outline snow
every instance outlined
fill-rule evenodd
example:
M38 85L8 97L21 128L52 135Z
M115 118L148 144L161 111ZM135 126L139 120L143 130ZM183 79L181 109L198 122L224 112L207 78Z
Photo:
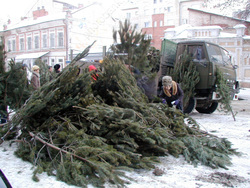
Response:
M232 164L228 170L224 169L214 169L205 166L199 165L195 167L191 164L187 163L182 156L176 158L172 156L160 157L161 163L155 166L164 172L162 176L157 176L153 174L153 170L135 170L131 172L126 172L126 174L135 179L126 186L129 188L142 188L150 186L150 188L180 188L178 187L187 188L197 187L206 188L216 188L231 187L250 188L250 112L250 88L242 89L241 90L238 96L239 100L232 101L233 110L237 113L235 122L232 116L233 115L218 111L212 114L200 114L195 111L190 114L200 125L203 130L220 137L224 137L233 143L233 148L237 148L237 152L241 152L241 156L232 156ZM30 163L22 161L13 154L16 147L14 142L10 148L9 146L9 142L5 141L0 147L0 167L11 184L13 188L35 188L53 187L56 188L75 188L61 181L57 181L55 177L48 176L44 173L38 175L40 181L35 183L32 179L33 168ZM117 187L107 183L104 187ZM89 184L89 188L94 187Z

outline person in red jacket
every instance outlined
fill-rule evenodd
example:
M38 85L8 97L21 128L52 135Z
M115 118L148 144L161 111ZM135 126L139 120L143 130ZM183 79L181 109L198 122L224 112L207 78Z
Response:
M91 65L87 68L89 68L89 72L93 72L94 73L90 76L95 80L97 80L98 76L99 75L95 72L97 72L97 68L93 65Z

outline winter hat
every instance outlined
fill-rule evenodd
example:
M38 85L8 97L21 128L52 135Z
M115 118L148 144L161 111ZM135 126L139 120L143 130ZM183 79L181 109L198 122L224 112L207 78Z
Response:
M91 65L87 68L89 68L89 72L94 70L95 71L98 69L93 65Z
M60 66L60 64L56 64L55 66L54 64L54 68L56 71L59 70Z
M36 65L35 64L32 68L32 71L35 71L40 69L40 67Z
M172 77L170 76L165 76L162 78L162 82L163 86L172 86Z

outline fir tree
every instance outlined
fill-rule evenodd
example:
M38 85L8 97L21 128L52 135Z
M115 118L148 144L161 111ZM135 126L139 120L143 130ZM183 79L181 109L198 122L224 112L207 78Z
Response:
M138 85L141 89L147 96L150 101L154 100L156 98L158 81L157 74L159 70L160 60L160 51L154 48L155 47L150 47L151 40L145 39L145 34L139 33L136 32L135 26L133 27L127 19L123 25L120 21L120 31L114 31L113 34L114 42L115 44L110 47L113 52L115 57L123 61L128 67L136 79Z
M145 34L140 33L136 32L136 28L132 26L128 20L124 20L126 21L124 23L120 22L120 30L118 31L113 31L113 33L114 45L111 46L111 50L116 54L117 54L120 59L124 60L125 64L132 66L130 69L136 68L140 70L141 72L145 72L148 67L149 67L149 63L147 60L147 54L149 50L150 44L150 40L146 40L145 38Z
M219 92L221 99L219 100L220 104L220 109L227 113L231 113L234 120L234 121L236 120L235 118L236 114L233 111L231 105L232 97L231 93L232 94L231 90L229 86L229 84L226 79L223 75L222 71L217 67L216 68L216 80L217 92Z
M0 123L2 123L2 119L6 117L7 115L7 105L5 101L6 96L5 91L5 84L4 80L5 70L5 54L6 52L4 50L4 45L2 44L0 44ZM4 120L3 121L4 123Z
M1 108L2 112L0 112L2 114L7 117L8 117L7 107L8 105L11 110L15 110L19 108L23 105L30 95L31 93L31 89L28 82L26 70L23 68L21 64L17 64L12 59L9 64L9 69L10 70L6 71L5 66L5 54L4 47L2 44L0 47L0 97L0 103L2 107Z
M195 94L195 87L196 85L199 81L199 73L196 69L196 65L193 62L191 58L187 53L187 51L185 51L179 61L174 64L174 68L170 70L168 74L170 74L176 82L180 83L184 93L183 103L184 109L187 107L189 100L192 96L193 98Z

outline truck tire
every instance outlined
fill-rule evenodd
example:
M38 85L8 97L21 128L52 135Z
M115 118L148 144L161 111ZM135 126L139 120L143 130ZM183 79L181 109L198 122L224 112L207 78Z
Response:
M188 105L184 108L184 113L188 114L192 112L196 106L196 99L192 97L189 99Z
M203 107L196 107L196 110L200 113L210 114L214 112L217 108L218 106L218 102L212 102L209 106L205 108Z

